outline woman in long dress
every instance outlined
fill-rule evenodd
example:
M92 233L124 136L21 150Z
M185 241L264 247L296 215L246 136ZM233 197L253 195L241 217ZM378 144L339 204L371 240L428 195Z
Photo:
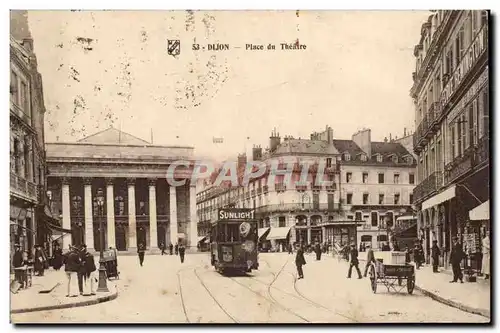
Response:
M482 252L483 256L482 261L482 271L485 276L485 279L489 279L490 273L490 241L489 236L490 235L486 234L482 241Z

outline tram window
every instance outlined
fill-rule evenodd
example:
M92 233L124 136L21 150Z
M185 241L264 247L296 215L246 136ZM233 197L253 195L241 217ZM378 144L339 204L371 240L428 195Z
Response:
M219 234L218 233L219 238L218 240L222 242L236 242L240 241L239 226L238 224L225 224L218 227L220 227Z

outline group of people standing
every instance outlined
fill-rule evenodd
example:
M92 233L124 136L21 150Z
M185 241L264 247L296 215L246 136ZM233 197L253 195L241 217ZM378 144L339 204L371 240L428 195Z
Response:
M97 288L97 281L95 261L93 255L88 252L86 245L82 245L80 248L74 247L70 245L70 250L64 256L64 263L67 280L67 292L66 297L77 297L78 294L86 296L95 295Z
M184 261L186 248L184 244L180 244L176 243L174 247L170 242L169 249L169 254L173 256L173 252L175 249L175 255L179 255L181 263L185 262ZM143 266L145 252L145 248L144 244L140 243L138 246L138 253L140 265ZM166 247L164 243L161 243L159 247L161 251L161 255L167 254L166 253Z

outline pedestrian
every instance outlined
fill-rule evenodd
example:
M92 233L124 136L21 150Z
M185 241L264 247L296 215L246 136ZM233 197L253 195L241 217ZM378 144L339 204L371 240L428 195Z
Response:
M185 252L185 246L181 243L179 247L178 248L180 259L182 264L184 262Z
M408 265L410 264L411 260L411 252L407 245L406 247L405 250L405 264Z
M482 256L483 254L482 261L482 273L485 275L485 279L489 279L490 275L490 239L488 234L486 234L482 241Z
M41 245L37 244L36 246L35 244L35 257L34 268L35 274L36 272L38 276L44 276L45 264L46 259L44 253L43 253Z
M360 242L359 248L359 252L363 252L362 242L361 244Z
M65 261L65 270L67 278L67 293L66 297L78 297L78 273L80 269L80 259L79 252L76 248L70 247L71 251L67 254L67 258Z
M316 260L321 260L321 247L319 242L317 242L315 246Z
M297 267L298 279L302 279L304 278L302 266L306 264L305 258L304 257L304 253L303 249L302 244L299 244L297 250L295 261Z
M143 265L145 252L145 248L143 244L141 243L139 243L138 250L138 255L141 268Z
M83 290L83 296L96 295L97 285L96 269L95 261L93 255L88 252L86 245L82 245L82 250L84 253L84 261L83 268L84 266L83 277L84 281Z
M288 245L288 254L293 254L293 251L291 243L289 244Z
M178 255L178 249L179 247L177 242L175 245L175 255Z
M362 276L359 268L358 251L354 243L351 244L350 257L350 264L347 278L351 278L352 270L353 267L355 267L358 274L358 279L362 279Z
M367 244L366 246L367 252L366 263L364 273L364 277L367 277L368 270L372 262L374 263L375 262L374 253L372 249L370 244Z
M166 250L164 243L162 243L160 245L161 253L162 257L165 253L165 249Z
M438 273L439 257L441 254L440 250L437 244L437 240L433 240L433 244L431 249L432 261L433 272L436 273Z
M414 256L414 260L417 269L420 269L421 266L424 261L424 255L422 247L419 241L416 244L413 252Z
M173 246L171 242L169 245L169 254L172 255L173 255Z
M84 267L85 263L86 245L81 245L80 248L78 252L80 260L80 268L77 274L78 283L78 287L80 295L83 295L84 284L85 266Z
M463 282L463 275L460 266L461 261L464 259L465 255L464 250L463 252L462 246L459 242L457 237L453 237L453 244L452 249L450 255L450 259L449 261L452 266L453 274L453 280L449 283L454 283L458 281L459 279L462 284Z
M14 268L20 268L24 266L23 254L20 248L20 245L16 243L14 246L15 250L12 260L12 264ZM24 281L23 276L21 270L17 269L19 270L14 270L15 274L15 279L21 284L21 288L25 287L24 286Z
M62 250L57 242L55 242L54 247L53 255L52 260L52 264L53 268L57 271L62 267L63 263L63 257Z
M401 251L400 248L399 243L396 241L394 241L393 244L393 251L399 251L397 252Z

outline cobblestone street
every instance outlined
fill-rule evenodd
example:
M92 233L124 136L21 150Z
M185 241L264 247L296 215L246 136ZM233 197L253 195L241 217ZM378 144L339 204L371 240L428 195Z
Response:
M183 265L176 256L147 256L143 267L139 266L137 257L129 256L118 257L121 279L117 281L119 295L117 299L101 304L71 309L15 314L11 318L14 323L30 322L57 323L118 323L210 323L302 323L437 322L488 322L487 318L465 312L439 303L415 290L414 294L388 292L380 287L374 295L367 279L346 279L348 264L327 258L319 262L306 255L307 264L304 268L305 280L296 280L294 256L283 253L260 254L260 269L246 276L225 277L215 272L210 265L208 254L188 255Z

